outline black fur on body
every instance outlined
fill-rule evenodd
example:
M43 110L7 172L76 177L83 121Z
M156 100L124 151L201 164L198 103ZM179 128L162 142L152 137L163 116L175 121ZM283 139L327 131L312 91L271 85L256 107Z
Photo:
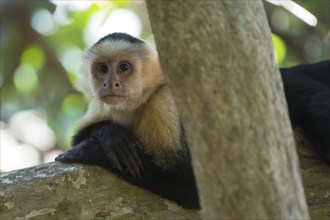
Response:
M281 68L280 71L282 76L291 122L302 129L318 154L326 161L330 164L330 60L328 60L312 64L300 65L289 68Z

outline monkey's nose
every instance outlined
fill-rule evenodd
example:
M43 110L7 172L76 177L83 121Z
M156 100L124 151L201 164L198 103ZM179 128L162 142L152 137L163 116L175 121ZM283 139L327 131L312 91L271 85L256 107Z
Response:
M121 82L118 80L114 80L110 83L112 83L112 87L113 89L117 89L121 88Z

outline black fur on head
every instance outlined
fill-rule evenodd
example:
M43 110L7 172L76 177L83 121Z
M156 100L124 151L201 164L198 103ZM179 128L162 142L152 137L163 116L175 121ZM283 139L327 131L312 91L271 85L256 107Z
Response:
M98 41L95 43L98 44L108 40L117 41L125 41L134 44L144 43L145 42L128 34L124 33L115 32L107 35L103 37Z

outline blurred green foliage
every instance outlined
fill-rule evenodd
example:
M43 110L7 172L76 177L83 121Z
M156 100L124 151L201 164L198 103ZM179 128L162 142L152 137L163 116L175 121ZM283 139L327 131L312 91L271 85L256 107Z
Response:
M48 123L56 132L58 141L57 146L68 148L71 134L78 119L82 117L87 107L87 101L73 89L72 85L75 81L80 65L79 61L80 53L86 48L86 31L93 17L99 10L106 10L107 18L115 9L124 8L134 11L139 17L142 23L141 37L149 41L153 41L146 8L142 1L100 1L93 3L82 9L73 9L68 1L66 6L60 6L56 4L62 2L36 1L1 1L1 83L1 121L7 122L14 113L27 109L44 110L47 114ZM274 43L276 59L280 66L285 66L321 60L329 58L329 1L296 1L318 18L318 24L315 28L308 25L283 8L269 3L264 2L270 25L273 32L272 37ZM66 7L61 14L56 14L61 18L58 23L54 18L57 7ZM49 19L49 25L41 25ZM84 1L76 1L80 5Z
M284 61L286 53L286 46L282 39L278 36L274 34L271 34L274 47L274 52L277 64L278 63L282 63Z
M78 1L31 1L27 2L19 1L1 1L1 102L1 121L7 122L14 113L27 109L41 110L47 113L48 124L56 131L58 141L57 146L68 148L71 135L78 119L82 117L87 107L87 100L74 90L72 85L76 81L80 63L80 56L86 45L84 38L86 28L93 17L99 10L105 10L107 16L117 9L128 8L136 13L143 13L140 17L145 19L146 10L143 4L130 1L100 1L96 2L88 1L84 2ZM146 37L152 36L150 29L144 28L141 34ZM57 7L62 7L61 13L56 13ZM56 21L56 16L61 17ZM74 8L71 3L74 3Z

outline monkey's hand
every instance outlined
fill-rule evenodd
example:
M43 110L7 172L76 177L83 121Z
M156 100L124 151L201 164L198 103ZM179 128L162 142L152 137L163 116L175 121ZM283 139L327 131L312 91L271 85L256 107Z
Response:
M144 169L141 159L139 155L138 148L140 148L140 144L136 138L126 129L120 126L113 123L109 123L104 125L93 132L91 135L99 144L102 147L108 162L116 169L122 173L130 173L133 177L137 178L141 178L141 173Z
M61 154L55 158L55 161L58 161L66 163L76 163L74 162L85 164L93 164L97 165L104 166L107 159L104 154L101 147L100 147L96 141L91 138L87 138L79 143L79 144L74 145L72 149L68 151Z

